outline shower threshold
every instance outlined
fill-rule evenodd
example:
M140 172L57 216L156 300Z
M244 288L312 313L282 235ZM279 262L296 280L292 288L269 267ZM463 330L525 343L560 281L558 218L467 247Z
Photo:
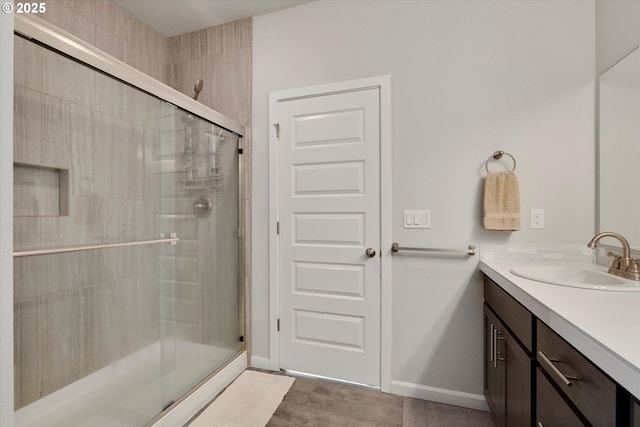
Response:
M158 427L182 425L247 367L246 352L194 343L180 343L181 355L175 367L159 377L162 368L160 356L161 342L156 342L16 411L15 427L35 427L45 425L52 427L139 427L149 425L150 420L156 421L153 425ZM190 379L190 385L198 382L197 374L208 366L225 366L209 380L183 398L175 395L177 376ZM166 404L178 398L179 402L169 411L159 416ZM188 389L188 384L181 389ZM219 390L215 389L219 382Z

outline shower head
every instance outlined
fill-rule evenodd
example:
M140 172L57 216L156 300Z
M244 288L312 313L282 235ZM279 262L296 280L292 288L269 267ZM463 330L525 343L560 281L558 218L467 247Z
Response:
M209 151L212 153L217 153L217 149L218 150L220 145L224 144L227 138L223 135L221 130L218 134L216 134L212 132L204 132L209 141Z
M182 122L186 124L189 127L193 126L195 122L195 118L193 115L189 114L180 117Z
M202 91L203 87L203 80L201 79L197 79L194 87L195 93L193 97L194 100L197 100L201 91Z

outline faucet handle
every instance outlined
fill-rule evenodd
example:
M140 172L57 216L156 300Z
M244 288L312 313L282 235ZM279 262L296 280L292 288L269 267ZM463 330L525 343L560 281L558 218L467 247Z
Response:
M632 258L631 260L630 258L629 264L625 273L624 277L628 279L635 280L637 281L640 280L640 259L636 258Z
M613 269L620 269L621 267L621 262L622 256L616 254L612 252L608 252L606 256L614 258L613 259L610 268Z

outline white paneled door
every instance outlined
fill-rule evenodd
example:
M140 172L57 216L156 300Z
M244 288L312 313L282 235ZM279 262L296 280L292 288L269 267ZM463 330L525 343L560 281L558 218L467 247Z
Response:
M380 88L360 90L278 101L278 163L279 276L280 368L377 386L380 380Z

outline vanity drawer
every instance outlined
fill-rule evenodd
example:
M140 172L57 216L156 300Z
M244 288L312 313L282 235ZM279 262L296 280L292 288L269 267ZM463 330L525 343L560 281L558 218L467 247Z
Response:
M533 315L522 305L518 302L492 280L485 276L484 279L484 295L485 301L507 326L515 336L530 353L533 351L532 339L533 333Z
M536 418L535 427L583 427L584 424L553 386L542 372L541 368L536 368L537 375L536 379L537 383L536 388L536 406L535 413Z
M537 350L536 357L540 366L594 427L610 427L616 425L616 385L593 364L547 326L538 319L537 324Z

